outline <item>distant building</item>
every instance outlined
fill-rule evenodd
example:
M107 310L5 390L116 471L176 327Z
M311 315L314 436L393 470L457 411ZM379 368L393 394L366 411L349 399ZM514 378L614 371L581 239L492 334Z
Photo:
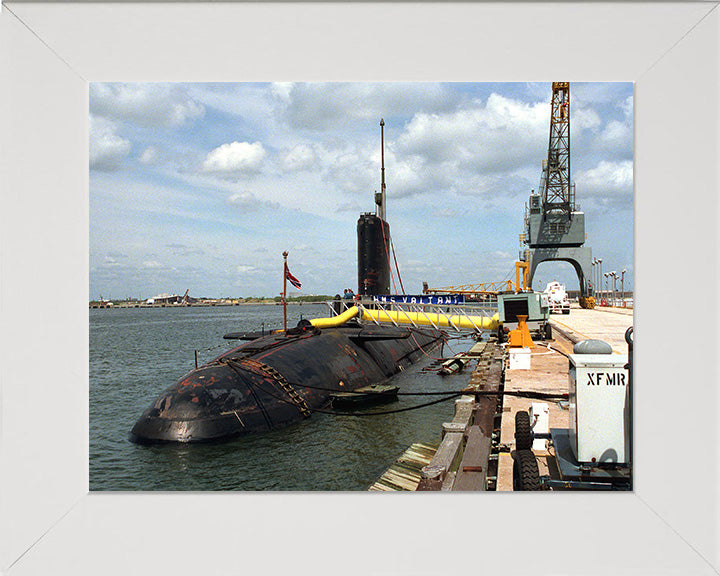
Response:
M192 304L197 302L198 300L186 295L185 297L175 294L172 295L164 293L148 299L144 302L150 305L157 305L170 304L177 305L185 303L186 304Z

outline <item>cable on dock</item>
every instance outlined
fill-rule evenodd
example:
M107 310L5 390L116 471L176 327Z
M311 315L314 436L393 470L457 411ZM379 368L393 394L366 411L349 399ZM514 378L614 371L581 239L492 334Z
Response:
M561 351L548 345L547 347L549 351L550 350L556 352L566 357L567 358L569 358L569 355L564 352Z

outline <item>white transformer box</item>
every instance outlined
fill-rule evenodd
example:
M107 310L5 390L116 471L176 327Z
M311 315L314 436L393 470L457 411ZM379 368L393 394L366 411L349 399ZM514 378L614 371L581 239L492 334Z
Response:
M628 464L630 460L631 415L630 410L631 403L628 371L625 367L628 361L627 355L611 354L571 354L569 370L569 402L570 424L569 436L570 444L578 463L609 463Z
M531 366L531 352L529 348L509 348L509 370L516 370L520 369L524 370L530 370Z

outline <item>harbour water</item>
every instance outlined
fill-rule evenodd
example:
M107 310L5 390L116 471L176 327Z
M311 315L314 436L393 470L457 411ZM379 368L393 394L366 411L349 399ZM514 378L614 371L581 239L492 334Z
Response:
M196 349L200 365L238 344L221 338L227 332L252 331L283 326L281 306L247 305L220 307L121 308L89 310L90 333L90 489L94 491L252 490L341 491L366 490L412 442L439 442L441 423L453 417L453 400L416 410L378 416L339 416L319 413L296 425L264 434L244 437L220 444L139 446L128 441L128 433L139 416L161 392L194 367ZM402 392L458 390L467 383L467 375L442 377L421 369L433 361L428 357L392 379ZM328 316L326 305L288 306L288 326L294 326L300 318ZM365 412L392 410L430 402L438 397L401 396L397 402L369 408ZM451 340L444 355L467 350L473 342L466 340ZM441 353L438 348L430 353L434 358Z

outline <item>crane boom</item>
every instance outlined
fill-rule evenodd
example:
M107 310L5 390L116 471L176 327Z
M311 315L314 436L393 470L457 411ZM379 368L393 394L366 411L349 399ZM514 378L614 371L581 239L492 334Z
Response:
M558 213L569 216L575 210L573 192L570 185L570 94L569 82L553 82L552 87L550 132L547 160L544 164L541 192L543 214Z
M512 280L507 280L495 282L472 284L467 284L434 288L429 288L425 282L422 289L424 294L458 294L483 295L495 295L505 292L522 292L528 290L528 263L519 261L515 263L516 280L514 286Z

